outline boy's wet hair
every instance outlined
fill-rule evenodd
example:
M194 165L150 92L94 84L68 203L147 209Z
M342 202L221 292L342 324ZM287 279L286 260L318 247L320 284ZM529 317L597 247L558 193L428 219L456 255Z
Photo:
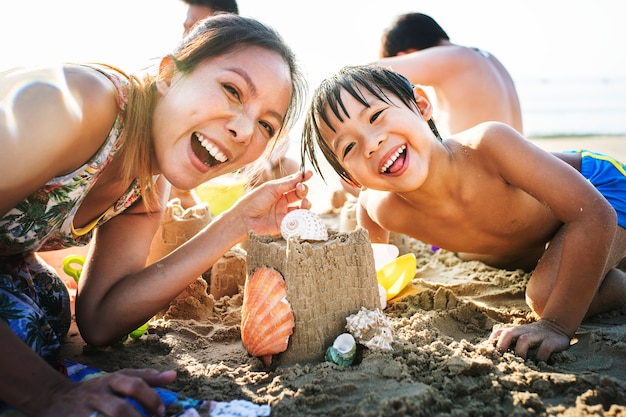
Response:
M343 180L354 186L360 186L340 163L336 155L321 135L320 126L324 125L334 132L336 131L331 122L329 116L329 110L335 118L341 122L350 117L341 98L341 92L344 90L364 106L370 107L363 94L363 89L379 99L393 106L390 96L395 96L407 107L418 111L412 85L407 78L397 72L375 65L364 65L360 66L346 66L334 75L324 80L315 90L303 126L301 150L301 162L304 166L307 156L316 172L324 178L315 155L315 145L319 147L328 162ZM435 134L439 138L433 123L429 119L429 125Z

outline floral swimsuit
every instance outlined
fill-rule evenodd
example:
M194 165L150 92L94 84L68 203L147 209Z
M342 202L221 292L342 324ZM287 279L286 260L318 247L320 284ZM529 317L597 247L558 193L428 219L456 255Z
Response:
M123 128L122 113L126 107L129 82L123 75L107 67L91 66L108 77L117 88L119 110L118 115L106 140L94 156L81 167L69 174L55 178L21 202L0 219L0 316L19 337L41 356L58 369L63 370L63 362L59 355L60 341L67 333L71 320L69 294L65 285L54 269L43 262L34 252L54 250L75 246L84 246L91 240L93 229L126 210L140 198L140 188L136 180L112 207L86 227L76 230L73 225L73 219L84 198L121 146L119 139Z

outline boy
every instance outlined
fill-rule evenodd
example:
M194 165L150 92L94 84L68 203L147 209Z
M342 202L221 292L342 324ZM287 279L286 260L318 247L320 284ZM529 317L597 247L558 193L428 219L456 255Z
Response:
M442 140L431 119L433 107L421 89L415 88L401 74L376 66L345 67L316 89L304 123L302 156L308 155L315 169L321 174L314 154L317 143L330 164L342 179L361 189L357 211L358 223L368 230L372 242L386 242L391 230L457 253L463 260L478 260L499 268L534 270L525 294L528 304L540 317L538 322L494 331L490 338L501 352L513 346L516 354L525 357L530 347L538 347L537 358L546 361L551 354L568 348L570 340L585 317L619 307L626 301L626 275L615 267L626 254L626 167L608 157L587 152L572 152L553 155L536 147L508 125L497 122L483 123Z

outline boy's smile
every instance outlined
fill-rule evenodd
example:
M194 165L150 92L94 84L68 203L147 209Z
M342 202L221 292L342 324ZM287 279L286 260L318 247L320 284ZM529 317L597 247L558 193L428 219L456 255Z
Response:
M383 165L380 171L382 174L386 174L397 173L401 170L406 159L406 145L401 145Z

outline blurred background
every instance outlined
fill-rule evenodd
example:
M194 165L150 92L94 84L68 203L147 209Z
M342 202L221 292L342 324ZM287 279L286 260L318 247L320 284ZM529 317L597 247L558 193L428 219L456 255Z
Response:
M511 72L520 93L526 136L581 135L609 135L626 134L626 49L622 43L626 38L626 2L622 0L444 0L430 1L388 0L383 2L367 0L320 0L313 2L278 0L238 0L241 15L256 17L276 28L294 49L313 88L323 78L345 65L371 62L377 58L381 34L395 16L402 13L417 11L431 15L447 32L454 43L486 49L497 56ZM80 0L32 1L26 2L1 2L0 7L0 70L23 65L67 61L105 61L133 71L158 62L158 58L173 48L182 35L186 6L181 0L109 0L102 2Z

